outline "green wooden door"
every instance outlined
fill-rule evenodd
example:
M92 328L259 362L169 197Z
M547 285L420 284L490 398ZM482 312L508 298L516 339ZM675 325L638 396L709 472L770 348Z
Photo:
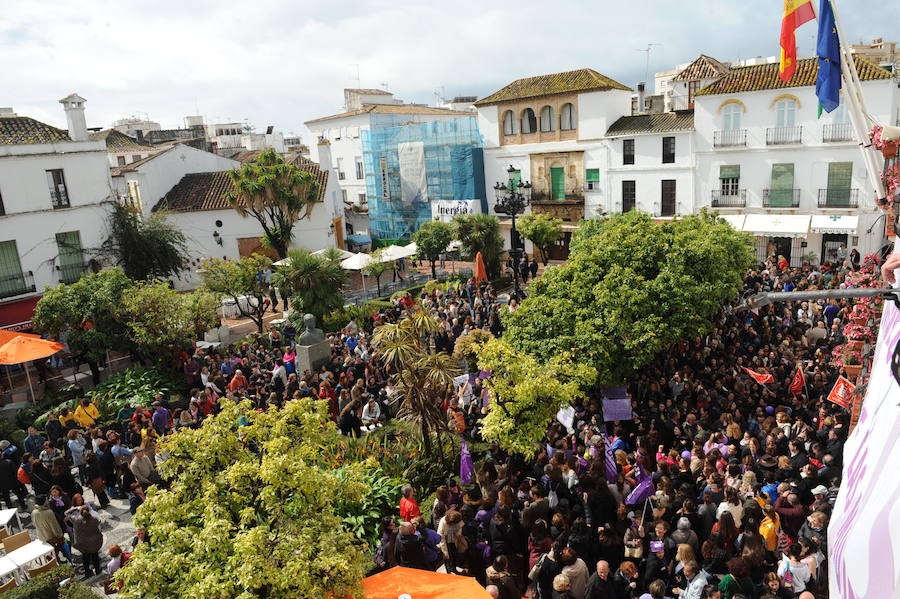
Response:
M791 207L793 203L794 187L794 164L773 164L772 167L770 197L770 205L773 207Z
M852 162L833 162L829 164L827 179L826 206L849 206L850 202L852 171Z
M15 239L8 241L0 242L0 297L9 297L26 292L26 286Z
M556 200L565 200L565 182L564 167L551 167L551 199Z
M56 233L59 256L60 281L64 283L69 284L79 280L84 270L84 261L79 231Z

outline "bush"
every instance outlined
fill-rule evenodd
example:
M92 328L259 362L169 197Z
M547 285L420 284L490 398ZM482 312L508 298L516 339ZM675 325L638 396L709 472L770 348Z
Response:
M335 505L335 512L340 516L347 529L353 533L361 540L367 542L370 548L374 548L380 542L381 532L381 519L385 515L394 513L400 495L400 491L403 481L386 476L383 470L379 467L375 467L366 473L363 480L369 489L359 502ZM344 474L343 470L338 470L338 477L344 479Z
M81 582L73 581L59 588L59 599L97 599L98 595L95 593L87 586Z
M88 396L94 401L100 411L102 420L114 419L118 411L127 403L131 405L138 403L145 406L149 405L157 392L166 395L179 390L179 383L157 369L138 366L112 376L89 392Z
M60 582L75 575L72 567L68 565L60 565L60 566L33 579L28 581L22 585L3 594L3 599L60 599L61 595ZM79 585L92 594L81 597L92 597L96 598L96 594L93 593L83 585ZM76 595L66 595L66 599L81 599Z
M21 429L33 425L41 427L46 420L46 415L48 411L55 410L64 405L73 406L73 400L83 394L83 392L80 387L71 384L56 390L48 389L40 401L18 411L16 417L16 421ZM36 424L40 421L40 425Z

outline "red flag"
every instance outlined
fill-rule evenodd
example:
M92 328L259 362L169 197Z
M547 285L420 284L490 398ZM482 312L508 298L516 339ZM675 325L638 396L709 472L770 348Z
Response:
M800 395L803 391L806 384L805 375L799 365L795 374L789 387L789 390L792 395Z
M770 374L759 373L745 367L743 368L758 384L774 383L774 376Z
M842 376L840 376L828 396L827 399L845 409L849 409L852 402L852 396L856 388L849 380Z
M780 55L779 76L782 81L789 82L795 72L797 65L797 53L795 31L801 25L815 18L814 9L810 0L785 0L780 38L781 51Z

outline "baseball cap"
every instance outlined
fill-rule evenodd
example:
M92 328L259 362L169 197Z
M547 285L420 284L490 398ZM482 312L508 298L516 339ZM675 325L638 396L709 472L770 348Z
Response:
M810 491L813 495L822 494L827 494L828 490L825 486L821 485L819 485L814 488Z

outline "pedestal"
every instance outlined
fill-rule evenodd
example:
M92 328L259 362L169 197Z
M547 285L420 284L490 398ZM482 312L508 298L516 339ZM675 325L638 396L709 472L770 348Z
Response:
M331 358L331 347L328 341L323 341L312 345L296 345L296 371L301 378L305 370L313 372L322 365L328 362Z

